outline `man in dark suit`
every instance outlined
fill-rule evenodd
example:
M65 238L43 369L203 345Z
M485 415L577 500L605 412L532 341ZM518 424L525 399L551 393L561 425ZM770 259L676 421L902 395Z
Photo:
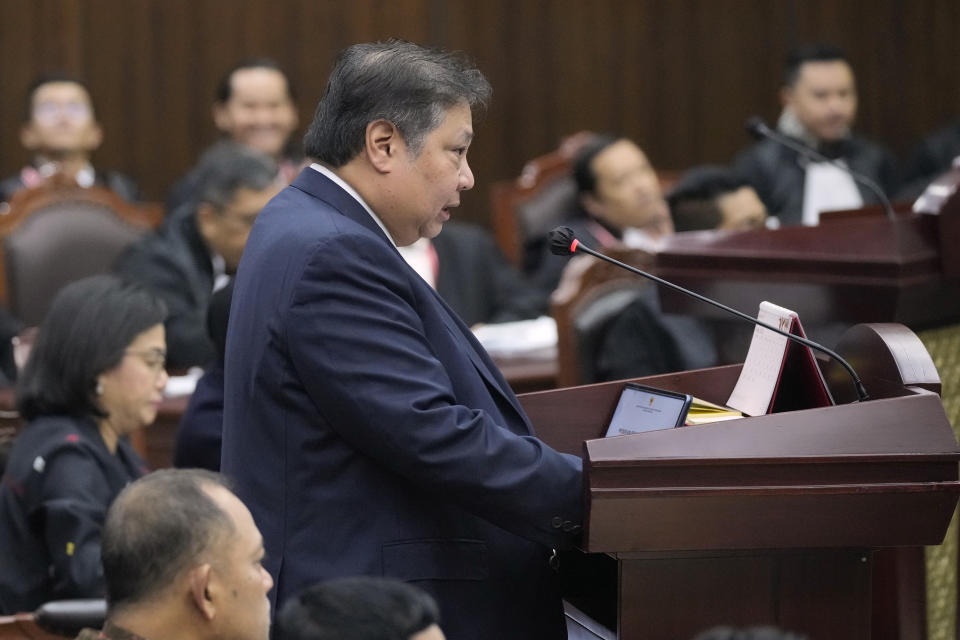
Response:
M197 167L197 194L195 199L169 215L160 229L130 246L118 259L114 271L128 279L148 285L164 300L170 312L165 323L168 350L166 363L174 369L210 365L217 356L207 332L205 319L212 294L226 285L237 268L252 224L260 210L279 190L277 166L270 157L231 141L223 141L206 151Z
M236 479L238 493L249 506L265 537L268 569L275 579L274 606L319 580L357 574L393 577L418 584L438 600L443 627L451 640L565 638L565 623L554 572L549 565L552 549L570 546L577 538L583 514L580 458L554 451L535 437L531 424L499 371L462 321L404 261L396 248L437 234L474 181L466 156L473 135L472 112L486 103L491 89L481 73L457 55L393 41L350 47L339 55L307 136L306 153L317 160L263 210L253 228L236 277L227 344L222 471Z
M784 108L776 127L780 133L795 139L876 182L888 195L896 192L897 172L892 155L884 148L852 132L857 110L857 95L853 70L842 51L829 45L807 44L792 50L786 59L781 99ZM878 202L877 196L854 181L848 173L828 163L809 161L797 152L767 138L744 152L735 161L734 168L751 182L771 216L777 217L782 225L818 224L820 211L851 208Z

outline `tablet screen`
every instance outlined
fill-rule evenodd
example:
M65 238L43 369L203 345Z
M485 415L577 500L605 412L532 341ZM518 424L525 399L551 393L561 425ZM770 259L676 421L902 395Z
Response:
M672 428L683 423L691 400L690 396L627 383L622 393L606 434L606 437L639 433L655 430Z

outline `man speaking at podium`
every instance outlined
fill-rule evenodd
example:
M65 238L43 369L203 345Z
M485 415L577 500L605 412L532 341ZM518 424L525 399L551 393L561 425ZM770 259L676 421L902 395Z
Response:
M227 347L222 471L236 479L239 496L249 505L265 537L267 567L276 583L273 606L318 580L355 574L382 575L417 583L439 601L443 629L451 640L565 638L564 616L549 558L552 548L571 545L582 527L581 460L552 450L534 436L531 425L501 374L464 324L402 258L396 248L437 234L474 181L466 156L473 135L472 112L485 106L491 91L483 75L460 56L398 41L351 46L339 55L306 137L306 153L318 160L264 208L252 230L237 274Z

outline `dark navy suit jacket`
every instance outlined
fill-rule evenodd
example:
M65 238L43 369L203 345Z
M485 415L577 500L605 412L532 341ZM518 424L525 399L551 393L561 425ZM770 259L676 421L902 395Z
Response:
M376 223L355 199L325 176L308 168L261 212L253 228L237 275L227 342L222 470L237 481L238 493L251 510L266 540L267 568L277 583L271 594L275 607L302 588L325 578L361 574L390 576L415 583L439 600L442 627L450 640L564 638L566 633L554 574L548 565L549 548L572 545L583 518L581 459L552 450L534 436L532 427L499 371L466 327L432 289L405 262Z

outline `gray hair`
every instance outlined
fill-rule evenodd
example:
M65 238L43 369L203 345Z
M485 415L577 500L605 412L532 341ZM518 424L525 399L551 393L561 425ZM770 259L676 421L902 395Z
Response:
M277 178L278 168L274 160L259 151L229 140L224 140L214 145L203 154L195 171L198 203L208 203L221 210L230 204L239 189L246 188L255 191L261 191L269 187Z
M185 570L202 561L203 557L237 531L232 520L205 490L213 487L229 488L223 475L201 469L167 469L151 473L131 484L122 491L108 510L101 543L101 557L106 585L107 599L111 611L146 600L162 592Z
M340 53L328 80L326 88L304 140L306 154L334 167L343 166L363 150L367 125L371 122L382 119L394 124L412 154L419 155L425 136L441 124L446 110L458 104L466 103L474 113L484 110L493 91L483 74L470 63L463 54L427 48L400 39L391 41L353 45Z

